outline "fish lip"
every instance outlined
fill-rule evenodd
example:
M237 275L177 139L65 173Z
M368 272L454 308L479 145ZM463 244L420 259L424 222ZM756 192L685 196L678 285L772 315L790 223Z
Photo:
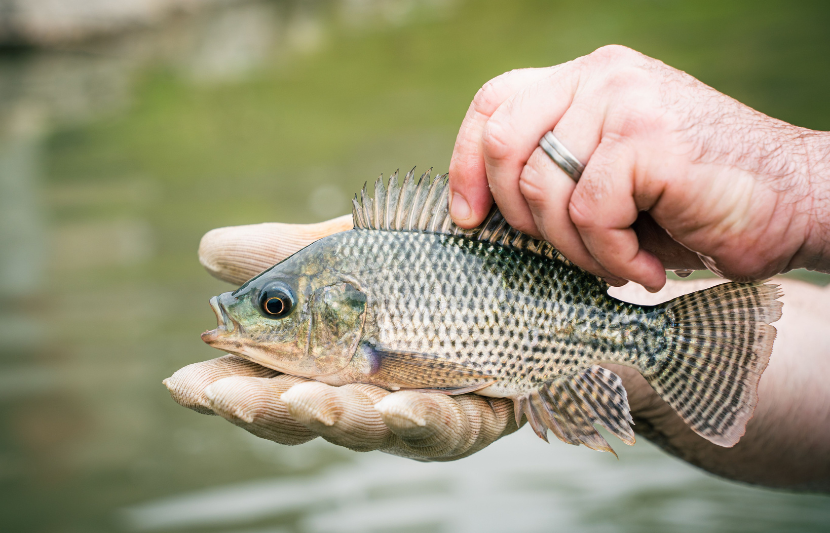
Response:
M200 335L203 341L210 344L228 335L234 331L235 327L234 321L229 317L225 308L219 301L218 296L213 296L209 302L211 307L215 314L217 321L217 326L215 329L206 331Z

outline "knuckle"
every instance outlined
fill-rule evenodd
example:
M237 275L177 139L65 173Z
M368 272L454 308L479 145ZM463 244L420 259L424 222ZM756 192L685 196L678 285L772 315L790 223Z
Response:
M644 60L649 58L629 48L618 45L610 45L598 49L587 57L587 66L598 74L595 80L597 90L614 95L621 92L635 90L639 93L646 87L651 85L650 78L653 74L649 70Z
M488 116L492 114L498 107L504 99L502 94L505 78L511 75L514 71L509 71L486 82L477 92L473 99L472 106L474 111L480 114Z
M596 226L596 218L593 214L593 209L589 200L590 196L586 197L585 192L579 191L583 188L581 182L580 185L572 196L568 206L568 210L571 220L577 228L583 228L581 229L591 228Z
M550 199L546 187L545 176L533 157L520 173L518 184L520 192L532 208L544 203Z
M492 119L487 122L482 137L482 147L485 157L498 161L506 160L511 154L509 138L509 128L505 123Z
M621 45L611 44L613 45L606 45L599 48L590 54L590 57L603 63L609 63L616 64L616 63L632 61L636 58L640 57L639 53L628 47Z
M613 142L622 143L624 138L634 137L641 132L648 131L652 129L653 120L649 117L647 113L630 105L624 105L618 107L615 113L611 114L608 118L608 124L609 132L614 132L607 136L608 140Z
M457 149L452 156L448 171L451 187L464 187L469 185L473 181L473 176L480 166L479 155L472 150L463 151Z
M496 91L494 85L496 82L494 78L485 83L476 93L472 102L472 108L477 114L489 115L497 105L496 100Z
M620 67L611 69L604 77L602 83L602 88L611 93L622 93L627 91L632 88L643 86L643 73L638 67L622 66Z

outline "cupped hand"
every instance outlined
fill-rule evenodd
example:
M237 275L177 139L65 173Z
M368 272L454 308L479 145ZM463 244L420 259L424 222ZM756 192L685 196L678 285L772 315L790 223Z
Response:
M484 448L501 437L517 430L511 400L488 398L472 394L449 396L443 394L403 391L393 393L372 385L354 384L337 387L306 379L282 374L233 355L188 365L163 382L179 404L204 414L217 414L257 436L285 445L301 444L320 436L333 443L358 451L379 450L396 455L427 461L443 461L459 459ZM352 228L351 216L347 216L319 224L295 225L274 223L216 229L205 235L199 249L200 261L215 277L238 285L319 238Z
M819 176L827 170L827 135L791 125L757 112L680 71L624 47L611 46L557 67L511 71L490 81L476 95L460 128L450 167L451 213L457 225L473 227L482 222L494 199L509 223L523 232L546 239L574 263L619 285L630 279L655 291L664 285L666 269L696 269L705 266L726 277L739 280L760 279L797 267L828 271L822 211L830 211L818 189L824 186ZM539 139L549 130L587 167L577 184L538 147Z

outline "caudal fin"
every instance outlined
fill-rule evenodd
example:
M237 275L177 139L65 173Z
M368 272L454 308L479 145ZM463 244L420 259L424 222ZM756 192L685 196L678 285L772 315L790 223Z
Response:
M672 324L666 357L656 361L652 367L643 369L643 374L651 385L694 431L711 442L726 447L733 447L744 434L747 422L751 419L758 400L757 388L760 378L768 363L777 330L769 324L781 318L783 303L776 300L783 294L777 285L758 283L737 283L731 282L682 296L663 305Z

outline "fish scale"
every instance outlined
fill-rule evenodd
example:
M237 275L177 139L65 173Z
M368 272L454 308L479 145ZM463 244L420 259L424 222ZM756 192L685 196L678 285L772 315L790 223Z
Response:
M396 173L387 184L379 177L373 198L365 188L354 202L355 229L323 238L244 284L239 290L212 299L220 326L202 337L211 344L277 370L338 385L360 382L392 389L429 390L449 394L472 393L513 399L518 424L524 416L537 434L546 440L548 430L564 442L614 452L594 426L601 425L628 444L635 442L626 391L619 376L599 365L609 363L634 367L694 431L717 445L733 446L740 438L757 402L757 384L769 360L776 329L768 324L781 317L780 289L766 283L727 283L655 306L638 306L612 298L603 281L569 262L549 244L514 230L494 207L482 225L469 231L453 224L447 211L448 183L446 174L431 181L427 171L417 183L411 170L399 186ZM262 304L272 293L280 295L279 317L269 316Z
M463 364L471 363L484 372L516 385L517 390L531 390L537 384L600 360L636 362L611 326L626 317L630 321L646 321L658 328L666 322L647 310L630 305L620 305L599 290L573 294L567 288L586 283L590 275L563 262L554 263L529 253L457 237L424 233L400 233L357 230L355 238L345 239L335 253L361 259L366 273L362 278L379 325L378 340L384 346L400 351L434 354ZM582 326L594 340L591 344L577 344L573 341L574 317L586 316L592 310ZM376 264L368 260L376 249L387 250ZM525 342L531 336L534 343Z

